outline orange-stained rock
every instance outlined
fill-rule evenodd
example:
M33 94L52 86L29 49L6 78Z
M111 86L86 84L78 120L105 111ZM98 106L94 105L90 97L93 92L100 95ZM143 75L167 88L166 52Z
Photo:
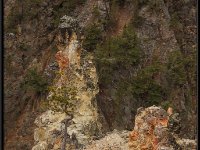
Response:
M167 130L165 130L168 124L168 121L169 117L166 111L159 107L153 106L151 107L149 107L139 112L138 113L135 118L135 125L134 130L130 133L129 138L129 149L132 150L147 150L147 149L151 150L155 150L163 144L164 146L168 146L170 148L171 146L167 139L168 139L169 134L166 133Z
M68 56L61 51L58 51L55 56L56 60L58 63L60 70L60 71L64 71L63 70L68 68L69 66L69 60Z
M195 150L196 146L196 142L194 140L184 139L179 139L177 135L176 137L168 125L169 119L173 119L174 114L173 113L170 117L168 114L165 110L159 107L153 106L145 109L138 108L137 114L135 118L135 124L134 129L133 131L129 133L129 138L123 142L118 140L118 136L116 134L111 137L110 135L103 138L99 140L92 141L92 143L87 146L84 150L182 150L180 149L189 150ZM104 140L107 139L106 141Z
M168 118L164 118L166 119L157 119L157 124L161 124L163 127L167 127L168 123Z
M135 141L136 139L137 141L138 136L138 132L134 131L130 133L129 137L130 139Z

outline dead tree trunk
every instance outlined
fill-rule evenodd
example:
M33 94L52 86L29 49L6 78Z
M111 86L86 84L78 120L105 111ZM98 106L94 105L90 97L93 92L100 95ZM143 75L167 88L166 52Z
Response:
M67 132L67 127L68 123L73 117L71 114L70 117L65 119L64 121L65 127L64 132L63 141L61 146L61 150L66 150L66 142L68 137L69 139L69 136Z

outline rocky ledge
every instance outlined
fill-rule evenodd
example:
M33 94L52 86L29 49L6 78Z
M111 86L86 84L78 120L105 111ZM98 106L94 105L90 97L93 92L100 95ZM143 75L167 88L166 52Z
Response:
M113 132L109 133L103 138L92 142L83 149L87 150L105 150L109 149L116 150L147 150L145 149L154 150L195 150L197 145L195 140L186 139L182 139L176 134L177 130L181 130L179 122L178 114L173 112L171 108L166 111L160 107L153 106L146 108L140 108L137 110L137 114L135 118L135 126L133 132L125 131L118 131L114 130Z

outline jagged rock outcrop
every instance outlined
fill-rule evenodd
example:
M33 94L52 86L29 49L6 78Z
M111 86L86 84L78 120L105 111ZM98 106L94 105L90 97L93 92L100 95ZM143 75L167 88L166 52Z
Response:
M96 134L101 135L101 124L99 120L102 116L98 113L95 96L98 92L98 88L97 84L98 80L96 72L96 68L94 62L94 58L93 54L86 51L82 49L82 37L81 32L82 28L86 25L91 18L93 9L97 3L93 1L91 3L88 1L85 6L85 10L81 12L81 13L76 19L70 16L63 16L60 21L58 33L55 38L56 44L58 51L55 56L60 69L60 74L55 79L54 83L54 87L58 90L68 84L76 90L75 96L73 112L70 113L73 117L67 124L63 124L64 121L69 115L62 111L62 105L58 103L49 102L53 105L60 109L58 110L53 110L54 106L48 108L52 110L48 110L43 114L36 119L35 124L39 127L35 129L35 134L34 138L37 144L32 148L35 149L45 148L52 149L58 149L62 147L64 142L65 126L67 126L67 131L66 149L72 149L72 147L79 147L87 144ZM57 117L55 116L60 115L61 120L53 120L48 123L38 124L39 119L46 120ZM63 134L55 136L54 134L48 134L48 136L44 133L51 133L52 129L54 131L58 131ZM51 90L47 99L51 99L52 95ZM74 144L73 138L77 140L76 144ZM94 2L94 5L91 4ZM83 18L88 17L85 19Z
M129 144L129 149L134 150L150 149L154 150L159 150L163 149L167 150L171 150L192 149L196 149L196 143L194 140L184 139L179 138L174 131L175 130L171 130L172 125L177 126L179 125L174 123L176 121L174 116L173 115L177 116L177 114L172 114L170 115L163 109L160 107L153 106L146 108L142 108L142 107L137 110L137 114L135 118L135 123L134 130L130 133ZM167 111L170 112L172 111ZM183 142L186 141L188 142Z
M54 146L53 147L51 147L55 149L60 147L60 145L59 145L62 141L61 137L63 129L64 129L64 124L61 124L61 120L62 122L66 117L66 115L62 113L58 112L54 112L50 110L48 110L40 116L35 120L35 124L39 127L35 129L34 134L34 138L35 142L38 142L36 146L33 147L33 150L44 149L49 149L48 147Z
M69 16L66 15L64 16L60 19L61 24L60 22L59 28L63 29L62 28L70 29L75 31L78 27L78 23L77 20Z
M97 109L95 103L95 96L98 91L97 82L98 81L96 73L96 69L93 60L92 54L85 52L81 52L86 54L80 59L80 51L81 45L80 41L78 41L76 32L73 31L71 36L67 39L63 39L61 35L62 40L59 40L58 46L60 50L56 55L56 57L60 67L61 74L60 78L56 78L55 83L56 91L61 88L67 84L70 84L70 86L75 88L77 92L75 96L74 104L75 103L73 111L70 113L74 116L67 125L67 130L68 140L66 144L66 149L70 149L71 146L73 146L73 136L77 141L78 145L83 145L87 144L92 137L100 131L101 125L98 121L98 116ZM61 135L64 135L65 124L62 124L68 115L67 113L63 112L62 107L59 107L60 103L52 103L51 101L49 102L55 106L48 108L50 109L54 107L61 108L62 109L57 110L48 110L36 119L35 124L39 127L35 129L34 138L37 143L33 148L33 150L39 149L43 147L47 149L57 149L61 148L64 139ZM72 25L68 22L75 21L69 17L66 19L65 26L69 27ZM64 61L67 57L69 60L69 69L66 65L66 61ZM53 93L50 91L48 98L49 99L51 98ZM64 41L68 39L68 43ZM52 132L55 131L56 135ZM70 75L71 77L67 79Z

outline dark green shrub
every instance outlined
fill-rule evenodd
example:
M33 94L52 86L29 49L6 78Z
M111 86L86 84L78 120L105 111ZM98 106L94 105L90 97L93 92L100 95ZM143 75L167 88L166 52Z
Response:
M138 65L142 59L143 53L138 44L138 41L136 35L134 31L131 27L126 27L128 28L125 28L122 36L110 38L104 41L103 44L97 46L96 50L95 51L95 58L97 70L99 78L99 81L101 85L106 86L116 84L117 87L122 86L121 81L125 82L125 79L121 79L125 76L126 80L127 80L128 76L119 73L119 72L123 72L128 75L127 71ZM117 82L121 82L119 84L119 86Z
M184 66L184 59L180 51L174 51L170 53L168 62L167 67L167 78L169 83L171 83L171 85L179 86L184 84L186 81L186 74Z
M149 66L144 68L138 72L137 76L133 79L133 84L132 89L134 97L143 101L144 101L145 104L150 105L157 105L165 99L166 99L165 95L166 95L165 91L166 91L163 85L162 86L158 83L156 81L154 78L155 75L163 70L162 66L158 64L153 64Z
M140 61L143 55L143 53L141 49L139 47L137 38L133 28L129 27L126 27L124 30L123 35L119 37L109 39L106 41L105 41L103 45L97 47L96 52L95 50L96 59L101 60L103 60L100 62L103 62L112 65L110 66L117 65L122 66L128 68L128 67L137 65Z
M92 25L85 29L85 31L84 36L85 34L85 39L83 41L83 48L87 50L87 51L91 51L95 50L98 43L100 43L102 37L101 36L101 29L97 26L99 25L93 24Z
M38 72L37 71L34 67L33 69L30 69L28 70L26 75L25 76L24 81L22 85L23 88L30 90L34 92L36 92L36 94L41 95L39 94L43 94L47 92L47 88L48 84L46 79Z
M132 27L128 27L126 28L125 28L123 33L121 42L119 42L119 47L120 45L121 51L123 49L126 59L126 62L131 65L135 65L139 64L140 61L143 56L143 53L139 46L139 42L135 33Z

